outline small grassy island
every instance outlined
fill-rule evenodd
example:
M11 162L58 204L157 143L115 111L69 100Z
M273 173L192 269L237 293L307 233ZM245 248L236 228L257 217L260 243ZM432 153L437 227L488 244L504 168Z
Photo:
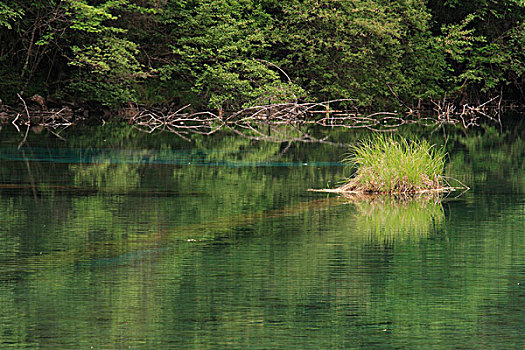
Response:
M350 156L343 161L357 168L353 175L342 185L335 189L317 190L324 192L330 192L346 194L374 194L407 195L435 192L446 192L454 190L444 179L445 158L446 154L443 147L440 148L430 144L426 141L409 141L401 137L396 138L382 135L363 141L353 147Z

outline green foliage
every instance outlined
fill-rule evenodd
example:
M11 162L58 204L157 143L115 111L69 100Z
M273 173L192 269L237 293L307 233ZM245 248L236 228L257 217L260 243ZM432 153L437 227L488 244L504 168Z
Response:
M4 3L4 1L0 1L0 27L4 27L8 29L12 29L12 23L22 18L23 13L24 12L19 9L13 8Z
M67 13L72 19L72 23L70 27L72 29L87 33L98 34L106 32L122 33L126 31L124 29L106 25L107 21L117 20L119 16L113 15L112 10L117 9L121 9L123 5L127 4L127 1L107 1L97 6L88 4L87 0L69 0Z
M443 26L442 31L445 37L437 39L442 43L443 50L449 55L450 59L459 63L463 63L467 58L467 57L472 51L473 45L477 42L479 43L487 41L482 37L476 37L472 34L475 32L475 28L468 28L469 24L477 18L472 14L468 16L458 24L451 24Z
M110 105L135 100L137 96L133 86L148 75L142 64L138 60L139 46L125 37L127 30L112 24L118 17L114 12L118 10L126 10L127 1L108 1L96 6L83 1L74 0L69 2L68 14L72 17L71 29L78 31L80 35L89 35L91 40L84 40L77 45L71 45L73 56L68 65L80 68L74 80L69 86L73 91L78 92L91 99Z
M351 156L344 161L357 167L357 172L344 188L368 192L391 193L408 193L426 189L434 189L442 187L445 161L445 153L443 148L434 147L424 140L420 141L409 141L403 138L397 140L388 136L377 136L362 142L353 147Z
M375 105L379 108L392 104L394 99L388 88L387 83L398 93L409 97L410 91L416 87L418 95L433 95L429 88L434 89L435 79L440 77L441 64L420 64L421 57L436 56L437 52L427 42L430 17L421 4L413 1L383 4L379 1L356 1L350 2L312 1L296 1L287 2L282 5L283 18L279 26L280 32L274 39L276 48L285 59L286 67L308 92L322 99L341 97L357 98L362 105L369 106Z
M108 104L112 104L135 100L135 92L133 86L138 80L145 78L147 74L135 56L139 52L136 44L127 40L112 36L99 39L94 45L86 45L82 47L74 46L72 48L74 59L70 61L70 65L82 68L75 81L72 82L70 86L73 90L81 92L95 100Z
M301 88L289 82L283 83L283 79L272 65L256 59L266 59L270 49L267 36L271 30L272 17L263 11L260 4L254 1L209 1L205 1L169 4L165 12L166 16L163 22L170 26L171 40L169 44L173 53L172 60L158 69L161 80L177 79L190 81L192 85L191 90L202 98L204 103L210 107L218 109L235 109L259 103L271 103L292 100L303 93Z
M452 83L447 89L451 92L459 92L470 100L475 99L479 100L483 94L490 96L501 93L502 87L513 86L506 90L523 97L523 48L523 22L525 18L525 6L523 1L514 0L496 1L477 0L466 3L457 1L437 2L429 1L429 7L437 23L442 25L442 34L438 39L447 56L449 67L449 74L448 81Z
M262 63L254 60L233 60L222 65L208 66L196 83L194 91L204 93L211 107L222 109L230 109L246 107L254 105L288 102L302 96L303 92L301 88L291 83L282 83L277 72L273 71Z
M139 45L127 37L127 28L122 27L120 20L122 16L144 15L149 12L136 5L130 5L127 0L92 2L85 0L69 0L58 2L53 1L45 2L16 1L17 13L24 13L24 17L20 18L10 35L6 35L0 30L0 36L13 46L7 54L0 71L7 65L20 78L8 80L18 85L15 90L29 90L29 93L51 94L64 96L64 91L68 91L79 99L96 101L105 104L113 105L133 100L137 97L133 87L147 77L148 71L139 60ZM5 12L3 4L1 10Z
M231 110L259 104L305 99L318 100L353 98L362 106L375 110L394 110L399 108L399 98L407 104L434 98L461 97L463 102L477 101L504 91L516 99L524 97L525 53L525 7L522 1L514 0L495 1L479 0L469 2L404 0L400 1L370 0L341 1L321 0L207 0L167 1L145 0L72 0L58 1L0 0L0 83L3 92L16 100L16 92L22 91L77 101L94 101L115 107L130 101L178 106L189 103L196 109Z

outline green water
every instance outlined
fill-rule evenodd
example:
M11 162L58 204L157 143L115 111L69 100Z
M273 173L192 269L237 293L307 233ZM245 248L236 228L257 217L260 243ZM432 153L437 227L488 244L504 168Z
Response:
M167 136L158 137L136 133L128 128L114 127L67 134L67 143L49 135L30 135L26 144L19 150L20 135L0 134L0 348L157 349L163 348L186 349L520 349L525 348L523 329L525 310L525 143L519 139L469 137L452 140L448 172L472 187L463 196L437 201L396 202L386 198L365 202L350 202L306 189L333 186L346 172L338 162L346 150L328 145L288 145L257 143L235 137L199 138L193 144Z

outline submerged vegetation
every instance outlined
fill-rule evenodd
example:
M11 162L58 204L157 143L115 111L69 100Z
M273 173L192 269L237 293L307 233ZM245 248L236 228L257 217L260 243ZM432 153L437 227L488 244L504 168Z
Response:
M352 152L345 162L358 168L354 174L339 190L343 192L361 192L372 193L405 194L418 193L428 191L444 191L450 188L444 180L445 154L444 148L431 145L426 140L416 141L410 141L400 137L396 139L392 137L380 135L361 142L352 148Z

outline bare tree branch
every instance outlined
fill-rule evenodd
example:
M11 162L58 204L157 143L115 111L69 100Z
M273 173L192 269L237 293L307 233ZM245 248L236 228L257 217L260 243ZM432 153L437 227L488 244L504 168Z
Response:
M379 132L392 132L404 125L418 124L439 129L449 125L455 125L459 124L466 129L480 125L482 119L497 123L501 123L499 114L501 110L499 104L496 108L489 105L500 97L497 96L478 106L463 105L460 110L454 105L446 100L432 100L433 107L431 113L424 116L421 110L407 107L408 111L404 113L380 112L368 114L361 114L354 99L343 99L311 103L303 103L293 102L265 105L252 106L220 116L210 111L193 113L185 111L189 105L180 108L174 112L165 113L160 111L146 110L141 111L131 118L131 123L139 130L150 133L159 130L166 130L181 136L180 132L210 135L220 130L228 129L239 135L256 140L264 140L274 142L294 141L309 142L327 142L327 138L319 139L314 137L306 130L308 126L318 126L334 128L363 129Z

